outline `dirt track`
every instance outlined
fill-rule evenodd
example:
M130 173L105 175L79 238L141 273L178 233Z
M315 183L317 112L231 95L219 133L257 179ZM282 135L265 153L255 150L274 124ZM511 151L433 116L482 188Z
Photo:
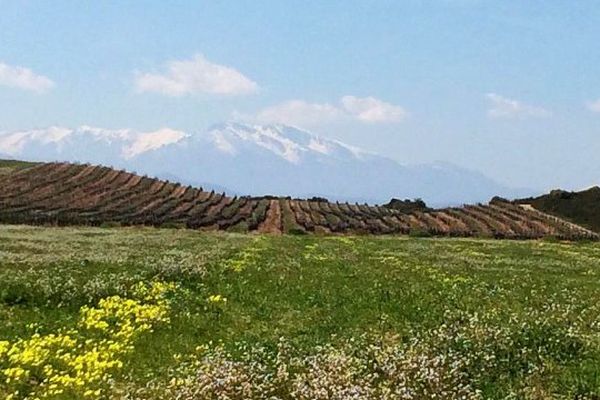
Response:
M258 228L258 232L263 233L280 234L282 233L281 224L281 212L280 205L278 200L271 200L269 206L265 220L260 224Z

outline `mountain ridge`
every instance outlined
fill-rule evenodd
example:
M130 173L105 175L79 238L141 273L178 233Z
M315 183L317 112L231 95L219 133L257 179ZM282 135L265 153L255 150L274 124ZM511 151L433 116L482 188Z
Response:
M443 205L482 202L496 195L513 198L526 196L532 193L504 187L480 173L447 163L438 163L418 165L403 165L389 158L297 128L284 125L252 125L232 122L213 125L209 130L191 133L165 128L150 132L140 132L128 129L111 130L84 126L74 129L58 127L0 134L0 152L15 158L37 161L56 161L87 162L124 168L159 177L168 177L187 184L207 182L214 186L228 188L234 193L253 195L273 194L281 196L310 197L316 195L340 200L349 199L380 203L387 202L391 198L422 198L432 205Z

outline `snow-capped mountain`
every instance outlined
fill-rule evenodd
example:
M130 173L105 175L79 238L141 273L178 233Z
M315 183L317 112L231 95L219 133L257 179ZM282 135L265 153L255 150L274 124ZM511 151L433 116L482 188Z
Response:
M308 161L313 157L339 159L360 159L364 153L359 149L331 139L325 139L301 129L283 125L253 126L236 123L228 123L213 127L209 132L210 139L221 151L234 155L239 154L242 148L250 146L258 146L268 150L293 164L298 164Z
M294 127L279 125L262 126L232 123L214 126L206 132L191 134L166 128L152 132L138 132L130 130L108 130L84 126L76 129L55 127L35 130L0 134L0 152L18 159L42 161L72 161L96 163L129 169L138 172L197 185L225 187L238 194L262 195L267 194L307 197L317 195L336 200L383 202L392 197L411 198L419 197L433 204L450 204L485 201L496 194L509 197L524 194L502 186L480 174L448 164L402 165L392 160Z
M165 128L152 132L136 132L128 129L116 130L103 129L85 126L74 129L59 127L54 127L0 134L0 152L8 154L14 158L20 157L35 161L61 160L66 161L95 162L93 163L122 165L121 160L128 160L144 152L158 149L162 146L175 142L185 137L185 133Z

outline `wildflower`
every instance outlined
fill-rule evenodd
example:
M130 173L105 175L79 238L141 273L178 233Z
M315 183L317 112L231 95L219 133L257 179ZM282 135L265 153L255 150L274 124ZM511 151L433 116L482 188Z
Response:
M214 304L225 303L227 302L227 298L219 294L215 295L212 295L208 297L207 301Z
M13 392L13 398L34 398L43 399L62 398L66 393L68 397L99 398L111 378L111 373L123 367L122 357L133 350L135 341L141 334L151 331L154 325L163 322L168 322L169 305L165 298L166 294L175 288L173 284L159 282L148 285L138 285L134 291L135 298L131 299L114 296L101 299L97 307L81 307L77 329L61 331L45 335L33 334L30 338L17 340L13 343L0 341L0 364L5 360L6 367L1 371L8 389ZM29 380L29 376L36 376L35 380Z

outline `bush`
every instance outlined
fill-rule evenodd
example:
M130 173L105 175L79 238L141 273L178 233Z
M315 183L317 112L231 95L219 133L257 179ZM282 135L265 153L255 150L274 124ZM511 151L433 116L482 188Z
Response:
M409 236L412 237L431 237L433 236L431 232L423 229L411 229L409 232Z

